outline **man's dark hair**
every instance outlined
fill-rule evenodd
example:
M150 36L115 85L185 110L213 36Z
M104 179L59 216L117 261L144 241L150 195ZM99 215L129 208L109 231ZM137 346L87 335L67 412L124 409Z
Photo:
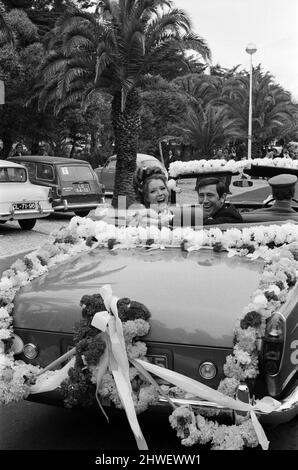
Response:
M223 194L227 193L227 189L225 184L220 180L218 178L212 177L208 177L210 178L204 178L198 181L197 186L196 184L196 189L199 193L199 189L203 187L205 187L209 185L216 185L216 189L219 197L222 197Z
M294 197L295 193L295 185L290 185L292 186L287 186L282 188L272 187L272 194L274 199L279 201L286 200L290 200Z

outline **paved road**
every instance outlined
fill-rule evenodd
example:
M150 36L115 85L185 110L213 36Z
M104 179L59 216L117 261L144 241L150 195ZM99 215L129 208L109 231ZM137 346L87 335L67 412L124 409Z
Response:
M48 238L49 234L63 226L67 226L73 214L71 213L59 214L55 214L45 218L38 219L34 228L30 231L24 231L20 229L19 224L15 221L7 222L4 224L0 224L0 263L2 258L15 255L29 250L31 251L40 245Z
M124 414L119 414L115 416L110 416L110 423L106 422L99 410L71 410L33 403L26 401L19 403L0 406L0 450L132 450L136 450L135 441ZM181 446L180 442L175 433L171 428L166 414L159 415L146 413L139 417L140 425L150 450L167 450L187 452L187 448ZM291 422L271 429L266 428L266 434L270 442L269 450L298 450L298 418Z

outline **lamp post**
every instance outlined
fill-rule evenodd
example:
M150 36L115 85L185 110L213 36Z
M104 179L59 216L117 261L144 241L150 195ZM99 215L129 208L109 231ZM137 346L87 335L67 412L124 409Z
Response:
M250 56L250 76L249 97L249 110L248 131L248 154L246 158L251 159L252 134L252 56L257 50L256 45L252 43L249 43L246 47L246 51Z

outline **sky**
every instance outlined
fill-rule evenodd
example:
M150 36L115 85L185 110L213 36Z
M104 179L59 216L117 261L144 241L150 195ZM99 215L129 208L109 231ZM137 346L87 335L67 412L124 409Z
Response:
M248 43L254 43L257 47L257 51L252 57L254 66L261 63L262 70L270 72L281 86L292 93L293 97L298 101L298 0L173 0L174 6L186 11L191 19L194 31L206 40L212 52L212 62L214 66L217 62L223 67L230 68L241 63L241 68L249 70L250 58L245 49Z

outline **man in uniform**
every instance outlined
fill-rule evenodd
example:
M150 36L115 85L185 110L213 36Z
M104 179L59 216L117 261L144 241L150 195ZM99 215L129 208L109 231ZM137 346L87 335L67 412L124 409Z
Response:
M272 198L274 199L274 203L270 206L259 209L253 212L265 212L293 213L297 213L291 206L292 199L295 194L295 186L298 178L294 175L288 174L280 174L269 179L268 182L271 187L272 191ZM266 199L269 200L269 198Z

